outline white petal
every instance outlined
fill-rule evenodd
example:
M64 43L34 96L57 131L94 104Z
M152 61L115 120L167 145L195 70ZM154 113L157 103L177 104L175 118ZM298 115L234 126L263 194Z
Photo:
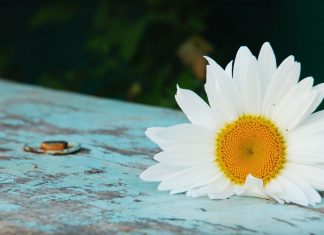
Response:
M286 178L281 175L280 175L275 179L279 182L283 189L283 192L279 193L278 192L278 197L283 200L287 202L287 203L291 202L297 204L307 206L309 203L309 201L305 193L297 186L292 182Z
M191 189L186 192L186 196L195 198L204 196L208 196L208 194L206 190L206 186L198 188L194 189Z
M198 145L194 146L189 146L185 148L181 148L177 147L163 151L155 155L154 158L157 161L167 164L181 166L192 166L198 164L208 163L212 163L215 159L214 149L212 144L203 144L199 143Z
M323 96L324 96L324 83L321 83L317 85L313 88L316 90Z
M215 136L214 132L206 128L196 125L186 123L188 124L181 124L169 127L163 128L165 127L158 127L148 128L145 133L150 139L156 143L163 149L169 148L175 145L180 144L186 141L192 141L197 142L200 140L204 140L208 142L214 139Z
M175 140L173 142L169 142L166 144L166 148L163 150L178 149L183 149L187 148L191 149L194 148L198 148L209 149L214 148L215 144L215 136L213 136L210 138L209 138L197 136L195 137L191 137Z
M314 204L320 202L321 200L321 198L317 191L304 179L302 177L298 176L298 172L294 172L289 170L284 170L282 173L282 175L293 183L302 190L307 197L309 201L310 204Z
M310 137L313 137L312 140L316 140L316 137L320 137L322 135L319 133L314 133L310 132L313 130L309 129L311 130L304 129L306 130L301 130L301 128L298 128L288 133L287 134L285 139L287 143L288 148L291 149L298 148L301 143L305 143L305 141L310 142L308 141Z
M236 186L235 185L234 190L237 195L248 196L263 198L269 198L264 194L263 189L263 182L262 180L255 177L250 174L249 174L246 179L246 182L241 186Z
M208 197L211 199L216 199L216 200L229 198L230 197L234 195L235 194L233 185L231 183L223 192L219 193L210 192L208 193Z
M210 186L209 185L214 183L220 180L218 179L222 177L222 175L220 172L218 175L217 173L217 177L218 178L212 177L206 181L205 182L206 185L201 187L201 182L197 182L196 184L191 184L185 187L174 189L170 191L170 194L173 194L185 192L187 191L187 196L195 197L206 196L207 196L207 192L206 188Z
M177 93L175 97L178 104L189 120L194 124L206 127L206 128L213 129L215 128L215 121L214 119L210 108L198 95L191 91L177 87Z
M217 78L214 74L212 70L213 70L211 65L207 65L206 72L206 80L205 89L207 96L212 112L214 115L215 122L217 123L217 128L222 125L225 121L226 117L223 110L224 108L230 112L230 115L233 115L235 112L232 106L227 104L223 105L222 101L225 100L220 89L218 85Z
M230 61L227 65L225 69L226 74L231 78L233 77L233 61Z
M261 70L261 74L265 81L266 87L268 83L269 83L271 78L275 71L277 67L276 62L276 58L272 48L268 42L266 42L262 45L258 58L258 62L260 66Z
M275 200L279 203L283 204L284 202L285 201L281 199L277 196L284 191L283 190L283 189L279 182L275 179L272 179L270 182L265 185L265 189L264 190L267 196L274 199Z
M314 82L314 78L312 77L307 77L305 78L301 80L300 80L299 84L301 84L304 88L305 86L305 90L311 90L313 86Z
M309 109L309 114L308 116L316 110L322 102L324 96L317 91L315 90L313 91L316 91L317 96L316 97L312 105Z
M310 152L305 152L302 152L294 154L290 154L289 157L287 155L287 159L292 162L297 163L303 164L312 165L324 164L324 160L323 151L320 153L314 151Z
M208 196L208 191L209 183L208 185L196 188L193 188L191 189L186 192L186 196L192 197L195 198L204 196Z
M207 75L210 74L209 76L211 79L207 80L205 87L206 92L211 106L214 109L221 108L225 107L219 107L219 101L218 99L221 95L223 99L227 99L231 107L228 107L229 110L234 110L230 116L234 116L241 113L241 107L239 98L238 94L238 90L233 81L217 63L209 57L205 56L205 58L208 62L210 66L207 66ZM219 97L216 97L212 94L216 91L220 93Z
M217 181L209 185L209 187L210 187L212 191L210 191L210 193L219 194L224 192L228 189L227 188L232 184L223 174Z
M148 168L143 172L140 174L140 178L143 180L148 181L161 181L172 176L181 171L185 168L182 167L169 165L168 164L158 163Z
M311 115L306 119L303 121L302 126L303 127L307 125L315 125L317 126L324 125L324 110L323 110L316 112Z
M243 47L240 47L236 55L235 62L234 60L234 65L233 78L238 85L240 90L247 79L246 80L248 66L249 66L250 61L255 58L251 53L249 49L245 46L241 46Z
M192 137L196 137L196 136L208 138L213 136L214 132L206 128L193 124L186 123L184 124L180 124L168 127L156 127L148 128L146 132L147 136L153 140L156 138L160 139L171 140L171 141L184 138Z
M226 121L228 121L235 120L238 116L234 106L230 103L230 101L226 96L222 94L222 92L218 90L214 90L213 94L212 95L214 100L212 108L214 115L215 113L215 117L217 124L217 128L221 128Z
M277 194L283 192L283 188L281 186L276 180L277 179L272 179L271 181L267 183L265 187L265 191L266 193L270 193Z
M312 88L316 91L317 91L318 95L316 105L315 103L316 107L313 109L315 110L315 108L316 108L322 103L324 96L324 83L320 83L322 84L319 84Z
M164 180L159 184L158 189L159 190L170 190L181 189L185 187L189 188L188 189L196 187L203 186L217 179L221 173L219 172L214 164L203 164L205 165L201 165L188 168L176 174L170 178L168 178Z
M275 120L277 124L282 130L286 131L290 131L306 118L312 111L313 104L316 99L317 93L309 90L309 83L311 83L310 79L304 79L297 85L290 89L287 93L277 105L274 109L270 116L274 120Z
M230 197L235 194L233 185L230 182L225 176L221 175L216 181L211 183L207 185L196 189L192 189L187 192L187 196L196 197L204 196L208 196L211 199L224 199Z
M258 114L260 110L262 102L263 97L262 94L262 86L259 68L256 60L254 59L250 59L250 61L247 66L247 70L245 70L246 74L244 75L242 79L242 83L240 85L240 91L242 100L243 110L244 113L254 114Z
M322 142L324 138L324 134L310 134L306 133L303 135L298 132L293 132L288 135L286 139L288 148L287 149L287 159L293 162L305 164L313 164L315 165L324 163L324 146Z
M298 172L298 174L302 177L316 189L322 191L324 191L324 170L313 166L304 165L295 163L290 163L285 167L290 170L294 172Z
M277 102L281 100L282 96L284 96L289 89L298 82L300 70L300 66L294 60L294 56L290 56L284 60L280 65L273 75L271 79L268 87L265 93L265 96L263 102L263 112L267 117L271 113L273 108L277 105Z
M211 195L222 195L229 187L231 183L230 182L224 175L220 174L218 179L215 181L205 186L199 188L195 188L190 190L187 192L187 196L196 197Z
M311 115L303 121L302 122L298 127L287 135L287 140L291 143L297 143L303 142L308 139L314 137L312 138L316 138L317 136L321 136L320 137L324 134L324 111L320 111Z

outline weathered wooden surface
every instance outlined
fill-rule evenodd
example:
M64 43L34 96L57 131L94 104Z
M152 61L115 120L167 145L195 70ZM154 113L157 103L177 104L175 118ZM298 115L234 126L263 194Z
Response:
M206 198L191 199L183 195L170 195L166 192L157 192L155 183L141 182L138 176L141 171L153 163L152 155L160 150L144 136L144 130L151 126L166 126L186 121L182 113L170 110L125 103L22 85L1 81L0 88L0 234L112 234L117 233L146 234L306 234L324 234L324 203L310 208L306 208L294 205L280 205L266 200L236 197L220 201L213 201ZM61 139L82 143L84 149L77 154L65 156L50 156L22 152L23 144L42 140Z

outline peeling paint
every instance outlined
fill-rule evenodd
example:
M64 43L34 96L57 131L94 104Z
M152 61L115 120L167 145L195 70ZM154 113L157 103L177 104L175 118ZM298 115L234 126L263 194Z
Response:
M1 81L0 86L0 129L0 234L176 234L324 234L324 203L308 208L295 205L281 205L262 199L236 197L226 200L217 201L204 198L190 199L183 194L177 195L157 191L157 183L142 183L138 176L142 170L153 164L152 156L161 150L145 137L144 130L151 126L169 126L187 121L180 112L152 107L51 90ZM35 155L22 150L25 143L42 141L47 139L64 139L82 144L83 149L74 155L60 156Z
M99 174L104 173L104 170L99 169L95 168L93 168L84 172L87 174Z

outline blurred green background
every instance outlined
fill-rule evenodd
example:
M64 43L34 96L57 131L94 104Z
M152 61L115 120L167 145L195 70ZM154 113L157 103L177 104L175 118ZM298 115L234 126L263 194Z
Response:
M233 58L239 46L246 45L257 54L263 42L269 41L274 49L279 62L292 53L302 65L302 76L314 75L316 83L324 81L323 59L324 49L324 1L318 0L275 1L251 0L242 1L234 0L209 0L191 1L151 0L125 1L121 0L81 1L25 1L0 3L1 36L0 41L0 77L17 81L100 96L168 107L175 107L174 95L176 90L176 84L194 90L203 96L204 72L205 61L200 56L208 54L224 67Z

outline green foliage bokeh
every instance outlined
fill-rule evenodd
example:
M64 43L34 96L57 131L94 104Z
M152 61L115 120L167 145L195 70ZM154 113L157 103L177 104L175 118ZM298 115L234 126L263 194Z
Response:
M202 95L204 81L196 78L190 67L183 64L177 54L179 48L189 38L197 35L211 43L215 49L210 54L223 66L235 56L235 52L240 45L248 45L255 54L264 41L270 41L278 56L278 62L290 54L295 54L298 60L302 62L303 75L315 74L316 82L320 82L323 74L319 60L323 47L323 32L317 29L323 19L322 12L324 4L319 1L312 2L296 1L292 6L289 1L211 1L207 0L195 1L148 0L134 1L109 0L93 1L79 0L81 1L54 1L47 3L27 4L19 6L13 5L1 9L4 25L3 30L6 35L0 39L0 76L13 80L101 96L168 107L175 107L174 95L176 90L176 84L195 91ZM13 12L16 16L15 21L9 21L12 17ZM301 19L304 11L309 18ZM290 24L291 20L299 24ZM308 26L314 22L313 27Z

